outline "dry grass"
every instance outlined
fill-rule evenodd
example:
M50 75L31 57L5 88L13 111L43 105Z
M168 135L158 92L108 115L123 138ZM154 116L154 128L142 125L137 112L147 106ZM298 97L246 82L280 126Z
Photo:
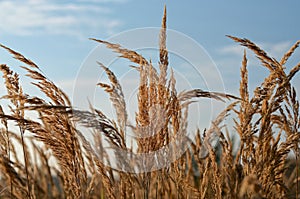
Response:
M121 85L112 71L99 62L109 79L111 84L98 83L108 94L117 114L116 121L106 117L104 113L92 107L90 111L74 110L67 95L43 74L36 64L19 53L3 45L0 46L5 49L23 64L22 68L26 71L27 75L47 98L43 99L23 93L18 74L5 64L0 65L7 92L1 99L7 107L0 106L0 117L2 124L0 135L0 198L299 198L299 145L300 131L299 102L291 80L300 69L300 63L287 72L284 66L298 45L299 41L278 61L267 54L250 40L227 36L255 53L261 64L269 70L269 74L261 84L252 92L248 90L248 76L246 50L241 65L240 97L236 97L228 94L205 91L198 89L178 93L175 88L176 82L171 69L168 68L168 54L166 42L166 9L163 18L159 44L160 52L159 70L155 69L151 62L138 53L109 42L96 39L91 40L101 43L135 64L140 77L140 82L137 96L138 106L134 125L128 123L126 105ZM141 153L149 153L171 144L170 150L180 149L173 140L182 139L189 143L189 147L176 161L161 169L144 173L131 173L114 170L102 162L109 162L109 154L103 144L104 137L112 148ZM194 142L188 139L188 108L195 98L211 98L217 100L231 100L232 102L212 123L212 127L202 133L198 128ZM76 127L77 123L92 129L97 151L93 150L90 144ZM116 152L120 165L153 168L155 160L146 159L141 166L133 162L128 162L120 154ZM126 146L126 132L129 128L137 135L137 150ZM225 118L234 120L234 130L220 124ZM26 118L27 112L36 112L40 119ZM16 133L11 131L9 124L16 124L19 129ZM51 166L49 158L54 158L57 163L56 167ZM235 134L241 139L238 143L230 138ZM235 143L240 145L236 153L232 150ZM215 140L219 141L217 147L210 145ZM22 157L20 158L18 146L22 146ZM157 160L163 163L169 157ZM167 74L171 71L169 80ZM291 152L294 156L288 157Z

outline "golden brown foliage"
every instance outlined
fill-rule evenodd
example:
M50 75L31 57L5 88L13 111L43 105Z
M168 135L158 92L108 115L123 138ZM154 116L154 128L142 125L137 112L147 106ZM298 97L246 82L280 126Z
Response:
M159 47L159 72L154 68L152 63L136 52L125 48L120 45L97 39L91 39L101 43L135 64L140 77L140 82L137 96L138 100L138 108L135 125L128 125L126 105L121 85L113 72L103 64L99 64L108 76L110 84L98 83L108 94L117 114L116 122L92 106L90 111L75 110L66 94L44 75L36 64L19 53L3 45L0 46L12 54L14 58L27 66L22 66L37 88L46 95L46 99L24 93L19 81L19 75L4 64L0 65L7 92L0 100L9 102L0 105L0 117L2 125L0 131L0 198L295 198L299 197L299 145L300 131L299 102L291 80L300 69L300 63L287 72L285 65L299 44L299 40L278 62L250 40L227 36L255 53L263 66L270 70L267 78L251 93L248 87L248 75L246 51L245 50L240 73L241 79L238 97L227 94L196 89L177 93L175 86L176 80L172 71L169 67L168 52L166 42L166 8L164 9ZM110 148L131 151L135 150L126 146L126 133L128 126L136 135L137 153L149 153L170 145L174 145L171 149L181 150L173 141L179 139L185 140L189 146L176 161L172 162L166 167L145 173L129 173L112 169L109 165L109 155L103 143L105 137ZM197 129L195 140L191 141L188 137L188 108L195 98L209 98L222 101L227 100L233 101L212 123L211 128L203 131ZM80 130L76 128L77 123L93 129L95 148L87 141ZM221 125L224 119L233 119L234 130ZM115 154L125 167L131 167L136 162L126 162L120 154ZM34 112L40 117L37 119L25 117L28 112ZM11 132L10 123L16 124L19 128L19 132ZM148 159L143 163L151 168L156 160ZM50 159L54 159L57 163L56 167L50 164ZM18 152L18 146L22 147L22 157ZM239 136L239 141L233 141L233 136ZM235 143L239 146L237 151L233 150ZM213 140L218 143L216 147L212 145ZM167 75L170 70L171 74L169 80ZM288 156L292 153L293 157Z

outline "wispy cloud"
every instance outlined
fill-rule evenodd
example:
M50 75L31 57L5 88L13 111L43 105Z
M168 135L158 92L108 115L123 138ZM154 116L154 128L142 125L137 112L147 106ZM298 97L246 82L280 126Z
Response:
M243 55L244 47L237 44L232 45L224 46L218 52L220 56L215 60L223 76L226 89L234 93L238 91L239 87L238 83L239 81L239 68L241 65ZM247 50L247 54L249 74L249 85L251 89L259 85L259 82L262 82L268 73L268 70L263 68L257 67L261 65L260 61L256 58L250 50ZM279 61L282 57L290 48L294 43L290 41L282 41L274 43L268 42L258 42L257 45L262 49L267 52L270 57L273 57ZM297 50L291 58L287 65L287 71L289 71L292 66L297 63L297 60L293 60L293 57L297 57L299 52Z
M239 56L243 54L243 49L242 51L243 47L242 46L235 44L231 45L228 45L223 47L219 49L219 53L221 54L232 55L237 55Z
M111 34L122 24L121 20L114 17L112 8L108 7L108 6L111 1L106 0L94 1L87 1L79 0L68 3L64 3L60 1L31 0L27 1L13 0L0 1L0 34L21 35L44 34L62 34L82 36L87 32L92 33L102 31L107 34ZM114 3L122 2L125 0L114 0ZM96 3L102 3L100 4L95 4Z
M81 2L85 2L100 3L124 3L128 1L129 0L78 0L77 1Z
M280 59L287 50L291 47L292 43L289 41L285 41L277 43L263 42L257 44L257 45L268 53L271 57L276 57L274 58ZM225 47L220 48L219 53L229 55L235 55L242 56L243 54L243 47L237 44L232 44L234 45L223 46Z

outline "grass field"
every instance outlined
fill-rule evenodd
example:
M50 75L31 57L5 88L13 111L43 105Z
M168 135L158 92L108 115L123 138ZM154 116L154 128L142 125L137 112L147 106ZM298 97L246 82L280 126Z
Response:
M198 89L180 92L175 89L176 81L169 64L166 40L166 11L163 17L159 44L160 68L154 68L151 62L138 53L109 42L96 39L93 40L107 46L122 57L132 62L140 76L137 98L137 111L134 125L129 125L124 95L118 79L110 69L99 63L108 76L110 84L98 83L106 91L117 114L117 118L107 118L103 112L92 107L88 110L77 110L73 108L68 96L41 72L39 66L21 54L3 45L0 45L21 63L28 76L44 97L32 96L24 92L17 73L9 66L5 64L0 65L7 93L1 96L0 118L1 122L0 141L0 198L159 198L300 198L299 171L299 152L300 128L299 103L295 89L291 82L300 68L300 62L289 71L285 69L288 60L299 45L299 41L279 60L274 59L252 41L231 36L229 38L253 52L261 62L261 66L268 69L269 75L252 91L248 89L247 51L241 59L239 96ZM213 121L210 129L203 130L195 129L197 135L193 141L188 138L188 107L194 100L205 98L229 102L228 107ZM157 170L152 170L156 161L146 158L142 165L133 159L129 163L116 150L148 154L167 146L173 146L166 149L165 154L173 154L168 151L180 148L177 139L187 142L189 146L178 159ZM108 167L111 153L107 153L107 148L112 149L121 166L138 169L143 167L150 168L150 172L126 172ZM82 125L92 129L96 147L88 142L76 126ZM135 149L127 146L125 136L129 128L137 136ZM224 119L233 120L234 127L230 128L221 124ZM216 147L211 144L213 138L218 140ZM29 112L39 116L35 118L28 117ZM162 155L156 162L166 162ZM234 145L238 145L238 151L233 150ZM240 140L232 140L233 134ZM104 138L109 145L103 146ZM57 164L52 166L50 159ZM14 124L18 128L10 128Z

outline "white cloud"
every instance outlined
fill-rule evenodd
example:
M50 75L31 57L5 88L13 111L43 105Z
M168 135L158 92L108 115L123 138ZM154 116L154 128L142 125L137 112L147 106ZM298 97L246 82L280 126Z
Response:
M219 53L229 55L227 54L233 55L237 55L239 56L243 54L243 47L237 44L231 44L233 45L228 45L221 48L220 47Z
M236 43L231 45L225 46L218 51L219 55L221 55L216 62L223 75L226 89L233 93L238 92L239 86L239 67L241 66L244 48ZM251 90L260 84L268 74L268 70L262 67L260 67L261 63L253 54L250 50L247 50L247 54L249 74L249 85ZM262 49L267 52L270 57L273 57L279 61L283 56L290 48L294 43L290 41L282 41L277 43L263 42L257 42L257 45ZM296 50L287 64L286 69L287 74L293 66L298 63L297 57L299 54L299 50ZM296 81L292 85L299 85ZM299 91L299 86L295 86Z
M126 0L76 0L79 2L84 2L99 3L124 3L128 1Z
M0 2L0 34L21 35L44 34L62 34L83 36L86 33L93 33L104 30L103 33L110 34L114 32L122 23L119 19L112 17L112 9L105 5L98 5L93 4L88 1L84 2L63 3L59 1L31 0L27 1L11 0L12 1L5 0Z
M289 41L283 41L285 42L275 43L263 43L262 46L270 55L271 56L279 60L280 60L283 55L287 52L292 45L293 44Z
M280 60L284 53L288 51L288 50L292 45L293 44L289 41L282 41L284 42L275 43L265 42L257 43L258 46L269 54L269 56L273 57ZM233 44L231 45L225 46L220 49L219 52L220 53L226 55L236 55L241 57L243 54L243 47L238 44Z

